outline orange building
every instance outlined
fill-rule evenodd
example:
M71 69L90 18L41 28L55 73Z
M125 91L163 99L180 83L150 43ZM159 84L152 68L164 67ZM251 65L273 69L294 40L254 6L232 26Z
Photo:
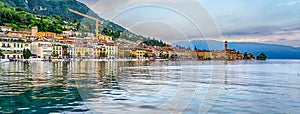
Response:
M36 35L36 36L41 37L54 38L59 39L63 39L63 36L61 35L57 35L56 33L50 32L38 32Z
M19 37L26 37L31 36L31 32L27 31L10 31L9 30L8 35L11 35Z

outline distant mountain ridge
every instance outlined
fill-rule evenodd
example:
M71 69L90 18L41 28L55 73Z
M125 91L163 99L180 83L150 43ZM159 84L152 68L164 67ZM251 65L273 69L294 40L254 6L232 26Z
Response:
M264 53L268 56L269 59L300 59L300 50L299 46L298 48L290 46L281 45L275 44L268 44L252 42L229 42L228 44L230 49L235 49L240 52L243 53L245 52L250 53L257 55L263 52ZM182 42L178 42L171 44L174 46L178 45L181 46L185 47L189 47L193 49L194 49L195 45L197 49L216 50L224 50L224 43L222 42L211 40L206 40L208 41L202 40L193 40L195 41L188 42L186 41Z

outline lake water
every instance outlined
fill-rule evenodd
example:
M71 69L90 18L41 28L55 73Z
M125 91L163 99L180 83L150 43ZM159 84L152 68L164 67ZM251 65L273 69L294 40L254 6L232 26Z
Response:
M269 60L267 61L179 61L131 62L114 62L116 61L102 62L85 61L77 62L32 62L28 63L18 62L10 62L0 63L0 113L182 113L190 114L197 113L300 113L300 60Z

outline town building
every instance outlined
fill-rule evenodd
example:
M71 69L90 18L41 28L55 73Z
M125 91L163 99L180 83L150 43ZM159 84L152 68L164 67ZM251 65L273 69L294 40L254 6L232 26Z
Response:
M221 60L225 59L225 51L221 50L212 50L212 59L217 60Z
M12 31L12 28L10 27L4 26L0 26L0 30L4 32L7 31Z
M52 54L51 52L52 57L59 58L63 58L63 45L59 43L53 43L52 46Z
M107 58L118 58L118 54L119 56L118 51L118 46L110 45L105 45L105 52L107 56Z
M41 37L52 38L61 39L65 38L61 35L57 35L56 33L50 32L38 32L36 35L36 36Z
M197 59L204 60L211 60L213 56L212 57L212 52L208 50L195 50L195 56L199 58Z
M20 37L24 38L25 37L31 36L31 32L29 31L9 31L8 34L9 36Z
M112 37L110 36L105 35L101 35L100 34L99 39L106 40L112 40Z
M34 40L31 44L31 53L37 56L37 58L51 58L52 54L52 47L51 43L47 41L37 40L35 42Z
M1 45L1 50L4 55L3 58L9 59L10 58L22 59L23 57L23 53L24 49L30 49L30 43L26 43L25 40L25 39L17 37L13 37L5 36L6 37L1 37L0 41Z
M136 58L141 59L145 58L146 52L148 55L147 51L141 48L137 48L133 50L132 50L131 54L135 56Z
M132 48L125 46L118 46L119 51L118 49L119 53L118 51L119 57L120 58L130 58L130 55L132 51Z
M38 27L32 27L31 30L31 36L37 36L38 31Z
M81 45L76 45L78 46L73 47L72 55L73 54L72 56L75 58L87 58L89 55L88 47L84 45L80 46Z
M105 58L107 56L105 52L105 47L102 45L98 45L100 46L95 46L94 45L93 50L94 56L92 57L96 59Z

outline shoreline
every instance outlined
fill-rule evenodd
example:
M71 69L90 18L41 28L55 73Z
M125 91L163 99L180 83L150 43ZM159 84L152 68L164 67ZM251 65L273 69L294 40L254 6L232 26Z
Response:
M101 61L99 62L104 61L102 62L111 61L202 61L200 62L207 61L229 61L227 62L232 61L262 61L279 60L283 60L281 59L275 59L259 60L198 60L194 59L180 60L161 59L79 59L75 58L71 59L54 59L48 60L50 59L37 58L33 58L35 59L17 59L13 61L11 61L8 59L0 59L0 62L12 62L17 61L17 62L34 61L48 61L57 62L62 61L60 62L69 61ZM298 60L296 59L289 59L292 60ZM286 60L290 60L288 59L283 59Z
M151 61L151 59L46 59L40 58L36 58L34 59L19 59L13 60L16 61L20 62L25 61L55 61L53 62L60 61ZM0 62L14 62L12 61L11 61L8 59L0 59Z
M48 60L50 59L37 58L33 58L35 59L16 59L15 61L21 62L24 61L54 61L52 62L63 61L61 62L66 61L101 61L99 62L104 61L104 62L107 61L203 61L201 62L208 61L229 61L227 62L232 61L270 61L285 60L289 60L300 61L300 59L275 59L259 60L223 60L219 59L213 60L199 60L195 59L179 60L181 59L177 60L163 59L125 59L127 58L121 59L79 59L75 58L71 59L54 59ZM0 62L12 62L8 59L0 59Z

